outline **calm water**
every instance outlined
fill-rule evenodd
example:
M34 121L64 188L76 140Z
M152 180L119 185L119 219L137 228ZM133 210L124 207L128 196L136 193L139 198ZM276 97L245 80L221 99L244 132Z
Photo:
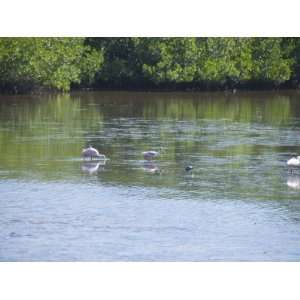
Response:
M223 93L146 93L88 92L69 95L23 96L0 96L0 261L253 261L300 261L300 170L296 170L291 176L284 163L295 153L300 154L300 93L294 92L266 93L239 93L234 95ZM106 163L84 162L80 159L81 149L90 143L110 158ZM150 164L144 161L141 152L146 150L161 150L161 157ZM189 164L194 166L193 172L187 173L183 168Z

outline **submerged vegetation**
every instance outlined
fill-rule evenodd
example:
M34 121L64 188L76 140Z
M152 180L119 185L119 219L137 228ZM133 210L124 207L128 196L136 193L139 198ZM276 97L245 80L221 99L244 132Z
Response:
M72 88L151 89L202 89L209 90L243 88L264 88L297 87L300 82L300 38L294 38L0 38L0 91L17 93L30 91L38 89L52 89L64 91L68 91Z

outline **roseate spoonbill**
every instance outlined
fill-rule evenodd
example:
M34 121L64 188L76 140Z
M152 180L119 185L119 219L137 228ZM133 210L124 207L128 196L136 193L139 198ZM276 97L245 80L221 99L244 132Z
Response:
M106 158L107 157L103 154L100 154L99 151L91 146L87 147L89 148L83 149L82 154L83 157L86 158L90 158L92 160L94 158L102 159L105 160Z
M146 152L142 152L142 153L144 157L144 159L149 160L151 160L159 156L159 152L157 151L144 151Z

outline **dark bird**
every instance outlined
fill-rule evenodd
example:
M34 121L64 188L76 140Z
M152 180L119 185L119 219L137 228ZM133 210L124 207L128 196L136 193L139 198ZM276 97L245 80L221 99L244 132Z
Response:
M187 172L192 170L193 168L193 166L189 166L191 165L185 167L185 171L187 171Z

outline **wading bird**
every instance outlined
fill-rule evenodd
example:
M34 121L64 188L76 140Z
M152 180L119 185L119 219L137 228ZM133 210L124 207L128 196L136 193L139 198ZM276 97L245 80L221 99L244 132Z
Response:
M295 167L300 166L300 156L296 156L298 157L293 157L287 161L287 164L291 172L292 172L292 167Z
M190 165L185 167L185 171L189 172L190 171L193 169L193 166Z
M91 146L87 147L89 148L83 149L82 154L82 155L84 159L86 158L90 158L91 161L94 158L96 158L104 160L106 159L106 156L104 154L100 154L97 149L96 149Z
M151 160L159 156L159 152L155 151L144 151L146 152L142 152L142 153L144 157L144 159L149 160Z

